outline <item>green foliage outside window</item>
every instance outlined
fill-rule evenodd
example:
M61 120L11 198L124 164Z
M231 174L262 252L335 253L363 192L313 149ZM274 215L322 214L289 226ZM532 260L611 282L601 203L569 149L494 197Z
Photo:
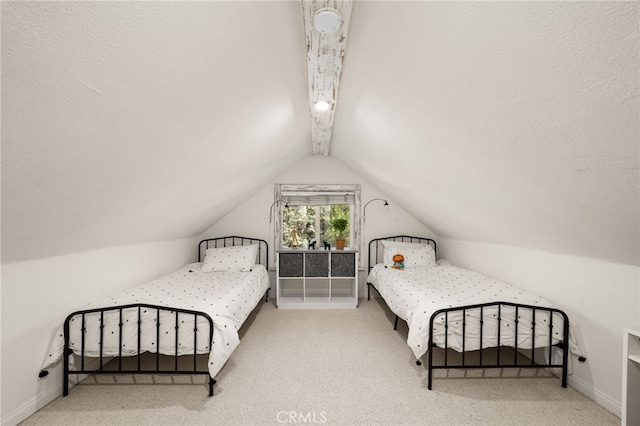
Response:
M346 239L346 246L350 245L349 237L350 233L350 207L347 203L340 205L316 206L297 205L283 208L283 227L282 231L283 239L282 243L284 247L296 247L307 248L310 242L315 240L317 243L316 247L322 248L322 241L327 241L333 248L335 245L335 238L340 236L337 231L330 226L332 220L338 218L347 220L347 227L343 233Z

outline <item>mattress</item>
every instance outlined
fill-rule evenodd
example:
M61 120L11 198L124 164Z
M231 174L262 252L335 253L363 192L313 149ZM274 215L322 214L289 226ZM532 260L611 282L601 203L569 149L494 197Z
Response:
M382 264L375 265L368 276L368 282L374 285L392 311L407 322L409 328L407 343L418 359L429 349L429 320L437 310L483 303L504 302L550 308L551 304L543 298L504 282L487 277L477 272L457 267L444 260L439 260L435 266L420 266L399 270L386 267ZM562 341L564 335L562 314L535 311L535 333L531 325L534 320L531 310L502 305L499 313L497 308L483 308L481 321L479 308L466 310L464 321L461 312L450 312L446 319L443 313L434 319L433 343L440 348L446 346L461 352L463 348L467 351L498 346L498 339L503 345L516 346L521 349L531 348L534 342L536 348L552 345ZM580 354L579 349L570 335L570 346L573 353ZM445 318L449 325L444 328ZM463 343L463 321L465 326Z
M202 263L193 263L184 266L175 272L145 284L128 289L110 297L87 305L84 309L89 309L140 303L204 312L210 316L214 323L213 340L209 341L209 323L202 317L198 320L196 333L194 325L195 317L190 314L178 314L178 355L193 354L194 346L199 354L210 353L208 364L209 374L214 378L240 343L238 331L269 287L269 278L265 266L257 265L248 272L201 272ZM100 332L100 314L86 314L84 321L85 335L84 339L85 355L98 357L100 353L100 334L103 341L103 357L136 355L140 344L140 353L149 352L176 355L176 315L163 312L158 319L158 311L153 309L141 309L142 338L138 344L138 308L122 310L122 333L119 332L120 316L119 311L111 311L102 318L104 329ZM59 325L43 366L44 371L60 360L64 349L63 325ZM82 320L79 315L70 320L70 348L77 354L81 351ZM156 323L160 320L160 331L157 336Z

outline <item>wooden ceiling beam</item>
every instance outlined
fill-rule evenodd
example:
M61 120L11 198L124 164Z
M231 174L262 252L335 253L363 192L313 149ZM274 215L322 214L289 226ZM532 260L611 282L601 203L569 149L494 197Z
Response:
M302 0L305 33L306 37L309 92L311 123L311 137L314 155L321 155L325 156L329 154L334 118L338 96L339 84L352 9L352 0ZM321 33L314 27L314 18L317 11L327 7L335 9L339 13L341 20L341 24L337 31L330 33ZM329 105L329 109L325 111L320 111L315 108L315 104L320 101L326 101Z

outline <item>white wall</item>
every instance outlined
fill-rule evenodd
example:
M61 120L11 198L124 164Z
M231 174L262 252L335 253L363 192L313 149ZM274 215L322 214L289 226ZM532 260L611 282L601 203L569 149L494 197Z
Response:
M589 258L575 257L498 245L458 241L443 238L440 242L440 255L458 266L476 270L494 278L502 280L538 294L568 314L572 330L587 360L584 364L573 357L573 374L569 378L569 384L614 413L620 416L622 357L622 327L640 324L640 267L613 263Z
M362 205L374 198L382 198L388 200L389 206L377 201L370 204L366 211L366 226L362 231L363 243L377 237L400 234L404 234L433 237L433 233L394 202L393 195L383 194L367 181L334 157L309 156L300 160L288 170L269 183L256 194L200 235L200 239L219 236L232 235L258 237L268 240L271 260L270 267L274 268L274 254L273 227L269 222L270 207L274 201L274 184L360 184ZM364 281L367 272L360 270L360 298L364 295ZM360 258L366 254L366 245L362 244L365 249L361 249ZM362 264L366 268L366 261Z
M386 198L390 206L377 202L368 205L364 240L390 235L404 234L434 237L433 233L395 203L393 194L384 194L334 157L307 156L267 185L196 238L106 249L72 255L2 265L2 351L0 357L2 364L2 425L14 425L61 394L61 367L54 368L45 380L37 377L53 333L65 315L91 301L168 273L195 259L197 239L230 235L251 236L268 240L273 258L273 235L269 220L269 207L273 203L273 183L361 184L363 205L372 198ZM504 246L438 238L440 255L453 263L511 283L539 294L569 314L576 338L588 360L583 365L574 360L574 372L569 383L615 413L620 414L621 370L621 327L640 323L640 271L638 267ZM366 276L366 271L361 271L361 284ZM361 285L361 298L366 293Z
M197 252L195 239L183 239L170 242L160 242L142 245L119 247L30 261L2 264L2 398L1 403L2 425L14 425L62 394L62 370L60 362L46 378L40 379L38 375L55 330L69 313L82 308L87 303L92 302L125 288L137 285L173 271L195 259Z

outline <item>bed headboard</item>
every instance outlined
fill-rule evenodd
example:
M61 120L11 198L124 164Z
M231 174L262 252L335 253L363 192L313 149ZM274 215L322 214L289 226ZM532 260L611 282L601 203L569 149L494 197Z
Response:
M201 240L198 246L198 262L202 262L207 248L213 248L237 246L256 244L258 245L258 257L257 259L258 263L264 265L268 271L268 263L269 259L268 244L266 240L254 238L237 236L226 236L228 237L223 237Z
M403 235L391 236L370 240L368 248L368 271L370 272L374 265L384 262L383 261L384 248L382 242L383 240L392 241L396 241L412 243L419 243L428 244L432 246L436 254L436 260L437 258L437 245L435 240L429 238Z

